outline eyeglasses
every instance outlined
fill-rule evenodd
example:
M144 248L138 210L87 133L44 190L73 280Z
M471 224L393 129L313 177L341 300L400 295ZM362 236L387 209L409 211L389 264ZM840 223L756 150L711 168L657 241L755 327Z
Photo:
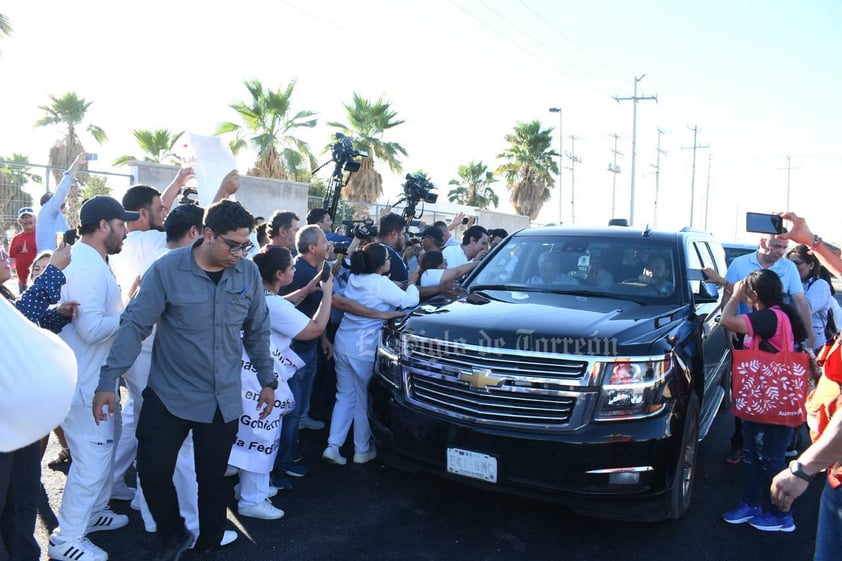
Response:
M239 254L240 255L246 255L254 248L254 244L250 241L243 244L240 244L232 240L227 239L226 237L220 234L218 237L221 238L228 247L230 254L235 256Z

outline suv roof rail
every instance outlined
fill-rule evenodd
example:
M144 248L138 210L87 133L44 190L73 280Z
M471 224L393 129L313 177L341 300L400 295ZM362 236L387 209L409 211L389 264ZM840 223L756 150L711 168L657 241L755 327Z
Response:
M617 226L628 227L629 223L628 219L624 218L613 218L608 221L608 226Z

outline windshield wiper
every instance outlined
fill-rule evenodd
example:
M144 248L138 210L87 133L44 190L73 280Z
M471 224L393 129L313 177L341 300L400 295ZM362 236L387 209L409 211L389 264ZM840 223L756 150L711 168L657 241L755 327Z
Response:
M493 284L492 284L483 284L479 285L473 285L466 288L470 292L489 290L516 291L520 291L526 288L522 285Z

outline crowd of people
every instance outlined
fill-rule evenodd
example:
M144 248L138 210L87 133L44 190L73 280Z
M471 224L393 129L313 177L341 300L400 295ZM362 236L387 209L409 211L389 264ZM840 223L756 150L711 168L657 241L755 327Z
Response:
M437 222L408 237L405 218L389 211L376 222L338 234L327 211L313 208L302 223L296 212L279 210L265 221L229 198L239 189L236 171L225 177L208 209L175 201L194 174L185 167L162 192L149 185L132 185L121 201L99 195L82 203L75 244L60 209L86 156L75 160L52 196L43 198L39 213L28 207L17 212L22 232L12 240L8 254L0 248L0 285L11 279L10 258L14 258L19 294L0 286L2 294L37 330L56 333L75 360L75 386L56 432L61 451L54 463L69 463L68 476L47 554L58 561L105 561L109 555L87 537L95 532L122 529L130 519L109 509L111 499L131 500L146 528L161 539L155 560L178 560L189 547L208 557L239 536L225 527L228 498L223 478L237 475L235 494L239 515L275 521L286 514L270 500L308 473L298 446L300 430L329 430L322 460L340 466L349 462L340 449L351 440L354 464L366 464L377 457L366 412L366 396L382 324L431 296L448 292L509 234L504 230L488 230L457 215L451 223ZM759 337L768 352L780 351L786 340L818 354L835 341L839 312L827 269L842 274L842 259L794 214L782 215L794 225L788 234L762 237L757 251L735 260L724 275L706 268L707 279L725 287L722 321L736 349ZM811 447L797 441L798 429L749 421L737 422L729 461L744 463L743 493L738 505L722 515L731 524L747 523L763 531L794 532L791 502L804 490L807 480L842 457L842 421L829 406L823 435ZM33 536L41 463L48 437L0 446L0 535L11 561L38 560L41 551ZM833 467L822 501L816 559L832 559L842 533L839 467ZM540 256L534 283L558 282L559 265L550 254ZM641 280L664 294L674 289L663 273L665 262L655 262ZM137 473L133 486L126 483L128 473ZM787 467L787 455L802 454ZM452 233L461 225L464 231L458 239Z
M21 232L0 255L0 286L11 278L10 259L14 260L18 283L15 293L1 286L2 294L36 327L56 333L75 358L75 385L60 426L53 427L61 449L51 465L68 464L67 479L47 554L54 560L105 561L109 555L88 537L95 532L117 530L128 524L130 517L110 510L110 500L128 500L141 514L145 529L161 538L155 560L177 560L189 547L210 558L215 550L237 539L237 532L225 529L227 497L223 477L237 475L235 494L239 515L272 520L285 515L271 500L279 491L292 489L292 479L308 475L298 447L299 430L322 430L330 423L323 460L340 466L348 462L339 451L353 428L353 463L363 464L377 458L366 413L366 388L373 372L374 352L383 322L418 304L421 298L447 292L487 254L491 238L498 242L508 234L468 223L459 240L451 234L463 217L429 226L414 237L407 236L406 219L392 212L382 215L374 228L356 228L351 237L333 231L332 219L325 209L311 209L303 226L295 212L278 210L266 222L229 198L239 189L236 171L224 178L209 208L175 202L194 172L184 167L163 191L144 184L131 186L120 201L101 195L82 202L78 228L69 229L62 211L66 197L87 157L78 155L53 194L43 196L38 213L28 207L18 210ZM12 561L39 559L41 551L33 536L42 459L49 435L0 453L0 543Z

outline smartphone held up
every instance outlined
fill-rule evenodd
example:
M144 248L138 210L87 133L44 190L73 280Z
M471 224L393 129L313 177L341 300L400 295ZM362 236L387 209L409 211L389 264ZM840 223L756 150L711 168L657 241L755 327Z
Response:
M773 214L758 213L752 212L746 212L746 232L769 234L775 235L784 233L787 231L783 224L783 220L779 215Z

